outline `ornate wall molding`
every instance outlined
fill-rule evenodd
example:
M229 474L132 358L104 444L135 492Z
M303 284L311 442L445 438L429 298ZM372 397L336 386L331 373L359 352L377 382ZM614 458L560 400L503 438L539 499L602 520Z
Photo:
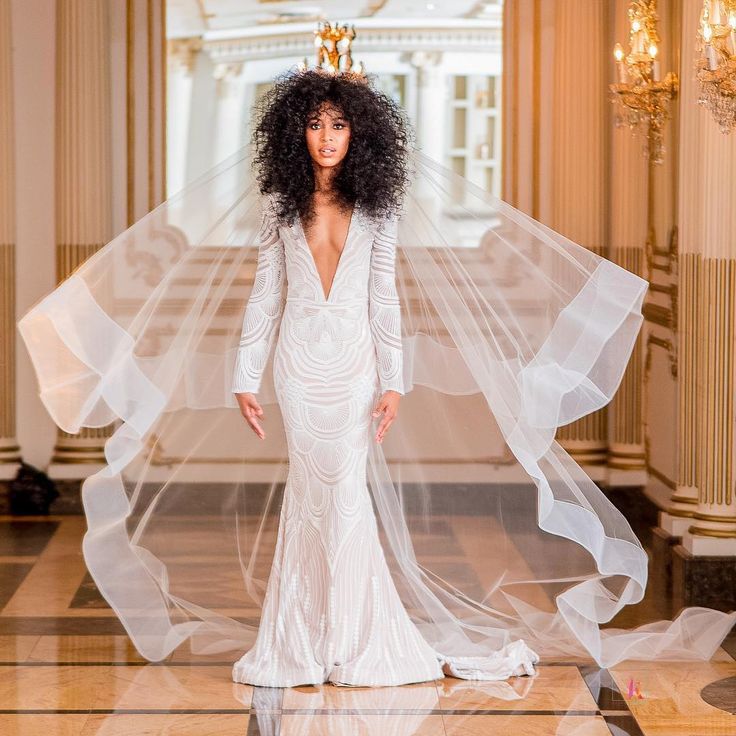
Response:
M499 24L473 28L376 28L364 27L359 29L360 53L387 52L401 53L421 51L464 52L501 52L501 29ZM313 35L311 30L284 33L223 39L207 38L202 39L202 49L210 56L214 63L268 59L276 57L292 57L297 60L305 56L312 57L314 50Z

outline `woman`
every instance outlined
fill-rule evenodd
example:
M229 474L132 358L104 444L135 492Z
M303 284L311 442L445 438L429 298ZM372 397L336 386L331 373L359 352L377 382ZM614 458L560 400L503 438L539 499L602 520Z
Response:
M239 151L116 237L27 313L18 324L38 375L43 403L62 430L107 426L106 466L86 479L81 494L87 522L82 551L90 574L143 657L158 662L187 644L193 654L245 651L232 673L235 680L277 685L330 681L347 684L397 684L441 676L500 680L532 671L538 655L558 660L592 658L604 668L625 659L710 658L736 620L736 615L696 607L632 630L611 628L623 608L644 598L648 556L621 513L555 440L556 429L605 406L616 392L640 329L647 282L521 213L410 146L403 116L387 98L361 79L305 71L283 76L261 106L253 149ZM256 279L249 280L257 249Z
M449 661L436 653L422 637L402 605L383 556L366 479L367 450L372 431L371 419L381 417L372 438L380 444L396 418L403 385L400 305L395 283L396 210L406 177L407 129L395 104L358 78L312 71L283 80L268 96L256 133L262 188L267 193L256 282L246 309L233 386L241 411L257 436L264 440L264 411L255 397L277 325L282 321L274 358L274 383L287 434L290 467L281 514L277 544L256 645L234 665L233 680L256 685L283 686L327 682L346 685L394 685L435 679L453 671ZM538 656L519 642L507 674L533 674ZM309 324L315 308L323 315L317 326ZM293 223L280 225L280 212ZM282 300L283 281L289 285Z

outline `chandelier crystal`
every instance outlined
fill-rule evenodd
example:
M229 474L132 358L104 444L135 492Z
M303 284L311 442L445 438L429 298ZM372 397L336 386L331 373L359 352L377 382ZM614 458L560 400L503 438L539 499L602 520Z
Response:
M619 42L614 46L614 56L617 68L617 81L610 86L613 101L616 106L616 126L626 126L635 131L641 131L646 135L645 154L654 163L662 163L664 155L664 127L669 115L669 103L676 95L678 88L677 76L669 71L662 80L661 66L658 55L660 41L657 30L658 17L656 7L656 0L632 0L628 10L630 30L629 34L628 53Z
M709 110L723 133L729 133L736 125L736 0L705 0L700 20L699 37L701 56L696 60L697 76L701 86L701 90L698 102Z

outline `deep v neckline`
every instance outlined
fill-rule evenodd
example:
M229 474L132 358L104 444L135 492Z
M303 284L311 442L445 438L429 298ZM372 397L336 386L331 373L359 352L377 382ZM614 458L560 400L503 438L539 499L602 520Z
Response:
M350 218L345 238L330 285L327 295L325 296L320 275L313 252L307 240L306 234L302 224L301 218L297 213L296 218L302 241L307 251L312 268L317 280L318 287L324 303L329 303L338 276L345 252L349 244L358 206L356 201L353 207Z

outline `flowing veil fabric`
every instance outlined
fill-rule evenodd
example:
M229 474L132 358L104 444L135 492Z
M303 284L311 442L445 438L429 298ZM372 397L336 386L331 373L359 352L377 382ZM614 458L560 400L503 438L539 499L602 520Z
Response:
M607 405L619 385L642 323L641 308L648 282L559 235L413 149L413 176L399 224L396 268L402 315L405 394L398 417L382 445L371 444L367 473L384 551L403 603L425 638L441 653L463 659L466 676L482 670L482 659L521 638L544 658L591 657L605 667L627 658L710 658L736 620L736 615L703 608L684 609L674 621L658 621L630 630L605 626L626 606L642 600L647 581L647 555L625 519L555 440L555 429ZM187 639L194 652L242 651L253 643L274 546L288 457L267 355L259 399L265 410L266 441L260 442L242 419L231 391L233 368L258 250L262 200L252 172L252 153L248 146L175 195L104 247L24 316L19 325L38 376L41 398L56 423L68 432L115 423L104 449L108 466L83 482L83 502L88 525L82 548L90 574L144 658L160 661Z

